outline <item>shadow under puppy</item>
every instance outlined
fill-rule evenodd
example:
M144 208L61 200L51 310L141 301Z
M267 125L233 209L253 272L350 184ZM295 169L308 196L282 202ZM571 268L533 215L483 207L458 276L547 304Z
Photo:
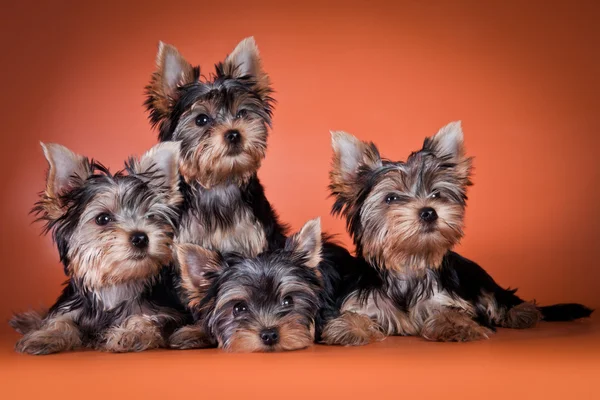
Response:
M191 243L222 253L236 253L246 258L253 258L264 252L283 248L286 244L286 226L281 223L266 197L257 172L266 153L268 132L270 126L274 101L269 76L263 71L258 49L253 38L246 38L220 63L215 66L215 72L207 77L200 75L200 67L190 65L173 46L160 43L156 61L157 67L146 90L148 97L146 102L152 123L158 127L160 141L181 141L180 164L184 202L177 243ZM184 349L203 346L201 325L184 327L177 331L170 340L172 347ZM349 264L352 257L346 250L327 240L323 242L323 262L329 264Z
M123 171L112 174L102 165L77 154L58 144L41 144L49 166L46 188L33 211L46 221L45 232L52 231L68 280L61 295L45 316L32 312L17 315L9 322L16 330L24 335L15 346L17 351L32 354L47 354L87 347L114 352L140 351L165 346L165 337L179 324L183 323L186 315L173 288L168 286L171 278L172 245L182 198L178 188L177 158L179 149L176 143L157 144L138 161L131 159L127 165L128 174Z
M361 274L347 279L346 294L340 297L341 316L329 322L323 333L324 342L332 344L361 345L373 340L362 319L366 315L387 335L420 335L428 340L443 341L466 341L488 338L495 327L529 328L541 320L566 321L589 316L593 311L580 304L564 304L542 307L522 300L511 290L503 289L478 265L450 250L462 239L467 188L470 184L472 159L465 155L461 122L454 122L444 127L434 136L426 139L422 149L411 154L404 163L383 160L374 144L363 142L344 132L332 132L334 154L330 188L335 200L332 213L345 215L348 229L355 242L357 255L368 268L357 269Z
M231 352L261 352L294 350L308 347L314 342L317 314L324 297L323 276L319 268L321 260L321 229L319 219L308 221L299 232L287 239L284 248L262 253L252 259L234 254L221 254L193 244L178 244L176 251L182 274L182 286L188 300L188 305L202 325L204 333L200 347L219 347Z

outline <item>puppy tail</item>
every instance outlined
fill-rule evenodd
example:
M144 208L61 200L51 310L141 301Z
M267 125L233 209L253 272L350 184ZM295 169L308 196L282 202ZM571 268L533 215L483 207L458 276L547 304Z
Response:
M565 303L559 304L539 307L539 311L541 312L544 321L570 321L582 318L586 318L590 316L594 310L587 307L581 304L573 303Z
M32 310L22 313L16 314L10 319L9 324L14 330L23 335L35 330L39 330L42 325L44 317L47 315L47 311L36 312Z

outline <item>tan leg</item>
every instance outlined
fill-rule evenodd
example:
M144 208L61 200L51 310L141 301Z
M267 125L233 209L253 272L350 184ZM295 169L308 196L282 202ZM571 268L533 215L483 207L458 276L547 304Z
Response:
M421 336L428 340L435 341L456 341L458 342L488 339L493 332L473 321L471 317L463 312L455 310L448 309L432 315L425 321L421 330Z
M374 342L383 340L385 337L380 328L375 322L365 315L347 311L345 311L338 317L328 322L325 327L322 334L322 342L326 344L333 345L355 346L364 345Z
M169 337L169 346L170 348L183 350L184 349L207 348L215 346L215 342L210 336L206 334L204 329L201 325L195 324L197 325L190 325L179 328Z
M165 345L159 326L150 316L144 315L134 315L129 317L119 326L110 328L104 335L104 340L98 349L111 352L137 352L166 346Z
M48 354L72 350L82 346L80 331L74 322L68 317L62 315L45 320L39 330L28 331L16 344L15 349L19 352L37 355Z
M524 302L507 311L505 316L500 325L506 328L522 329L534 327L537 323L541 321L542 317L541 313L534 304L528 302Z

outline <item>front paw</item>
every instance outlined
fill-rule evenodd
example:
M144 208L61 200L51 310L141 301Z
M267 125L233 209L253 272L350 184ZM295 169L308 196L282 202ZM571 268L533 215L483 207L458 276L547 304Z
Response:
M462 312L449 310L434 315L427 319L424 324L421 331L421 336L428 340L434 341L453 342L461 342L488 339L493 333L491 330L478 324L470 317Z
M27 334L18 341L15 346L15 350L18 352L34 355L44 355L68 351L80 347L81 343L78 333L67 330L60 331L52 330L43 330L33 331Z
M366 315L346 311L336 318L328 322L323 330L322 337L323 344L350 346L359 346L383 340L386 337L377 324Z
M190 325L179 328L169 337L169 347L173 349L177 349L181 350L214 347L214 342L206 335L204 330L201 326L195 325Z
M143 317L130 317L127 321L120 326L110 328L104 336L104 340L101 347L101 350L118 353L129 352L139 352L160 347L164 347L164 340L158 326L148 319Z

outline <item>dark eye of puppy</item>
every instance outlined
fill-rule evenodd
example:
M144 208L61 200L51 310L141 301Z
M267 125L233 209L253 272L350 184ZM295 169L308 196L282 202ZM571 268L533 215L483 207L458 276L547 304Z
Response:
M284 297L281 303L281 305L285 307L289 307L293 305L294 303L293 299L291 296L288 296Z
M438 191L434 191L430 196L431 199L440 199L441 197L440 192Z
M388 194L385 199L385 202L388 204L395 203L393 202L397 202L401 199L400 198L398 195L394 194Z
M248 308L245 302L239 302L235 304L233 308L233 313L234 317L240 316L248 311Z
M244 118L248 115L248 111L244 109L240 109L236 115L236 119Z
M113 221L113 219L111 215L107 213L102 213L98 215L95 220L96 224L100 226L104 226Z
M211 120L211 119L208 115L204 114L200 114L196 117L195 121L196 125L200 127L203 127L209 124Z

